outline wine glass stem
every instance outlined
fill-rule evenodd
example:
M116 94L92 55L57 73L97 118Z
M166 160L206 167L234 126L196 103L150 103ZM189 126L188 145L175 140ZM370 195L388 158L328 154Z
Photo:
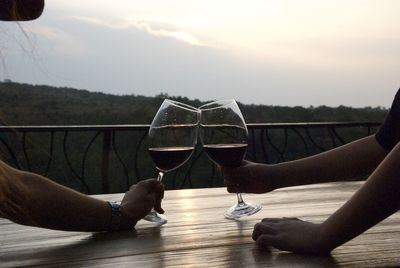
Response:
M161 182L164 175L164 172L159 171L157 177L157 181L160 182Z
M159 171L157 175L157 181L160 182L161 182L164 174L164 172ZM153 217L157 217L158 215L156 211L154 209L154 207L153 207L150 212L149 215L152 215Z
M237 193L238 203L238 205L244 205L245 204L242 197L241 193Z

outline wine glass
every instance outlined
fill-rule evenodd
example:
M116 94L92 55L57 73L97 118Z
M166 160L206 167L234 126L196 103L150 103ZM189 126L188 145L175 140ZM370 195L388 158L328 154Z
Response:
M171 171L181 166L189 159L193 152L197 142L198 132L198 124L200 116L200 112L197 108L172 100L164 100L152 122L148 133L149 143L148 151L158 171L157 179L160 183L165 172ZM153 210L143 219L148 221L155 222L161 225L167 222L165 216L159 214Z
M245 155L247 147L248 133L245 121L235 100L230 99L212 102L199 107L201 111L200 128L200 138L204 149L210 159L218 165L233 167L240 165ZM261 208L261 204L253 204L244 202L240 193L237 193L238 203L225 211L224 216L229 219L237 219L244 216L248 216L258 212Z

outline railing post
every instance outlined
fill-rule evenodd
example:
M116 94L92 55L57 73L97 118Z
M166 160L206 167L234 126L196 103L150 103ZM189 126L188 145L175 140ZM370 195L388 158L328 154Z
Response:
M101 175L102 179L102 192L103 194L110 193L109 180L108 182L109 162L110 147L111 139L111 130L104 130L103 138L102 157Z

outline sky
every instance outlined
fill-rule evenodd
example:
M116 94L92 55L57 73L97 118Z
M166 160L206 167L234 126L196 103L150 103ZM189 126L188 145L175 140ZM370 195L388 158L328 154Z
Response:
M390 107L394 94L400 86L400 21L398 17L400 1L394 0L251 0L247 1L229 0L190 0L147 1L125 0L47 0L43 15L36 21L19 23L7 22L0 23L0 80L7 79L19 82L76 88L121 95L130 94L152 96L163 93L173 96L183 96L204 101L233 98L243 103L288 106L337 106L342 105L356 107L377 106Z

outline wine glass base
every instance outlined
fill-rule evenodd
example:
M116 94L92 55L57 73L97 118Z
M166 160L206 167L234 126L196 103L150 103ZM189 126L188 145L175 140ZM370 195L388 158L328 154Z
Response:
M156 211L151 211L150 213L146 215L143 219L144 220L151 222L157 223L158 225L162 225L168 222L165 216L157 213Z
M235 220L245 216L249 216L254 214L261 210L262 207L261 204L256 204L248 203L242 202L244 203L239 203L231 207L225 211L224 216L224 217L228 219Z

